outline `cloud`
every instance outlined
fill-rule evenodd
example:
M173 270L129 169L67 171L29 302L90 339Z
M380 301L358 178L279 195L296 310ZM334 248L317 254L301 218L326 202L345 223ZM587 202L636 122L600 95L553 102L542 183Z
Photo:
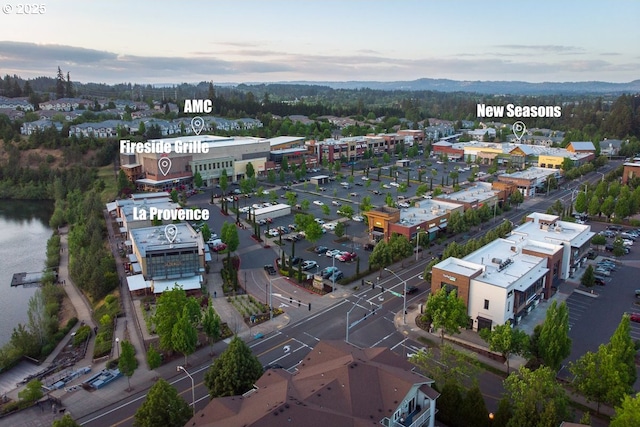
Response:
M526 51L522 54L510 51L508 55L496 53L479 55L465 54L434 57L421 57L402 58L385 56L370 49L357 51L350 55L318 54L312 51L297 53L260 49L244 44L230 53L197 51L179 57L130 55L68 46L10 42L0 42L0 59L3 71L25 77L54 76L58 65L75 80L86 82L132 82L147 83L192 82L206 80L222 82L305 80L334 81L349 80L408 80L425 77L467 80L518 80L533 81L606 80L606 76L614 76L614 81L632 80L631 76L639 67L637 63L620 64L600 59L573 60L558 61L545 55L526 54L532 50L571 51L570 46L525 46ZM520 45L503 45L502 48L515 49Z
M582 48L577 46L555 45L534 45L512 44L506 44L502 45L496 45L497 48L500 48L512 50L531 51L551 53L564 54L572 54L583 53L586 51Z

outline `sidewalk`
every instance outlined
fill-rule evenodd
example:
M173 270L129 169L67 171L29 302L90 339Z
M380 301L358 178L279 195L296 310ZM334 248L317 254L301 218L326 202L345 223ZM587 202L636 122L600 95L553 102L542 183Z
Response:
M445 335L445 340L458 350L474 356L483 364L504 372L505 379L507 375L507 368L506 364L490 358L469 349L469 347L476 347L481 350L488 352L490 351L487 344L476 332L469 330L462 330L460 334L453 336ZM397 330L407 338L417 342L424 343L420 338L425 338L439 345L440 341L440 334L436 331L430 333L420 328L416 323L416 317L420 315L419 308L415 307L407 311L406 320L406 326L402 321L402 311L398 312L393 319ZM589 401L581 395L574 394L570 389L565 387L567 394L572 401L578 404L589 408L595 415L597 408L597 404ZM527 360L520 356L512 356L510 359L510 372L514 372L526 364ZM606 405L600 404L600 414L610 417L614 416L614 409ZM555 298L560 302L567 298L570 293L557 292L551 300ZM540 307L531 313L538 311L546 314L546 310L540 310ZM534 318L529 314L528 318Z

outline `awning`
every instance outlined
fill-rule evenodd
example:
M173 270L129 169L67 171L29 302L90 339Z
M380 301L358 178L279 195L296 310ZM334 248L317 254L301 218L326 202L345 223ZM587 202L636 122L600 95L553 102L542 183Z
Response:
M440 228L436 226L436 227L429 228L428 231L429 233L433 233L439 231L440 229Z
M199 275L186 278L171 279L152 280L152 288L153 292L157 294L172 289L176 283L184 290L193 290L201 288L202 276Z
M109 202L111 203L107 203L106 205L108 212L112 212L112 211L116 210L117 206L117 203L115 202Z
M119 229L120 233L127 233L127 228L125 227L120 227Z
M129 291L135 291L140 290L151 287L149 282L145 280L143 275L137 274L138 275L127 276L127 282Z
M135 254L129 254L128 257L129 262L134 263L138 262L137 258Z
M128 246L132 246L132 242L131 240L127 240L126 242L125 240L125 245Z
M212 257L210 252L205 252L205 262L209 262L212 261Z
M132 269L135 274L141 274L142 272L142 270L140 264L136 262L131 264Z

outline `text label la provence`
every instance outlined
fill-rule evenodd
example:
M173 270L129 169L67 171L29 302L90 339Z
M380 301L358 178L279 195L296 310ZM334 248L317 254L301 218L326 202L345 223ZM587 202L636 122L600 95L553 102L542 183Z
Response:
M207 142L197 141L186 141L176 140L173 144L173 150L172 147L172 143L159 141L135 142L132 143L130 140L120 140L120 154L139 154L143 153L148 154L169 154L173 152L180 154L186 154L209 153L209 146Z
M154 219L159 220L169 220L176 221L174 220L187 221L207 221L209 218L209 213L208 209L197 210L189 209L163 209L152 207L147 209L135 207L133 209L133 220L140 220Z

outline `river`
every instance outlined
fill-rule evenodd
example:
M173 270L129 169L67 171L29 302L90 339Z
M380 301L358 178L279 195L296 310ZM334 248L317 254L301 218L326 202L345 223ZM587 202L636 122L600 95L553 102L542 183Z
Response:
M32 201L0 200L0 347L9 341L14 327L21 323L26 324L28 320L27 312L29 299L34 293L37 287L10 287L12 273L25 272L37 272L43 270L46 257L46 244L53 231L47 226L53 210L53 203L44 201Z

